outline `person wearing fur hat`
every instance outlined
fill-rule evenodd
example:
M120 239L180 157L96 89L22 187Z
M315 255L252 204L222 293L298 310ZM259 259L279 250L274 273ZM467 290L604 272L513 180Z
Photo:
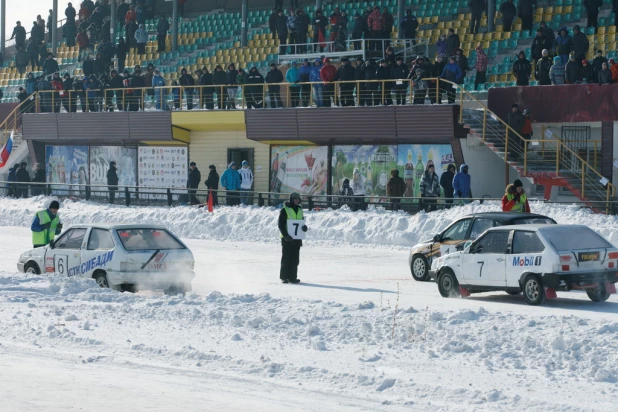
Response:
M290 202L286 202L279 215L278 226L281 235L282 253L280 273L280 281L285 284L290 283L295 284L300 282L297 276L299 261L299 253L302 246L302 241L298 235L301 231L306 233L307 227L304 223L303 209L301 203L301 195L295 192L290 195ZM296 229L294 233L288 232L288 221L294 221L299 223L296 225L290 225Z
M502 199L502 210L505 212L521 212L530 213L530 207L524 190L522 180L516 179L513 184L509 184L506 188L505 194Z
M46 246L54 240L55 236L59 235L62 229L62 224L58 215L58 211L60 207L58 201L54 200L49 205L47 209L37 212L31 225L33 247L37 248Z

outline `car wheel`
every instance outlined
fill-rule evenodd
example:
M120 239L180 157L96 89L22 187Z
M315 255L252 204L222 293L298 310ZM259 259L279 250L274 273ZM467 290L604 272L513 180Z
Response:
M24 269L25 273L30 274L41 274L40 268L39 267L37 263L33 262L28 262L24 267Z
M102 288L110 288L110 285L105 272L96 272L93 277L98 285Z
M459 284L455 275L452 270L448 269L443 269L438 277L438 286L441 296L446 298L453 297L460 297Z
M600 283L593 289L586 290L586 292L591 301L596 302L603 302L607 300L610 296L610 293L608 293L607 289L604 284Z
M524 282L523 291L525 300L527 304L534 305L540 305L544 303L546 297L544 287L542 282L539 276L534 274L530 274L525 278Z
M135 284L122 284L121 286L120 284L120 289L122 292L135 293L138 291L138 290Z
M429 279L428 272L428 266L426 258L422 255L418 254L414 255L411 264L411 273L413 278L417 281L426 281Z

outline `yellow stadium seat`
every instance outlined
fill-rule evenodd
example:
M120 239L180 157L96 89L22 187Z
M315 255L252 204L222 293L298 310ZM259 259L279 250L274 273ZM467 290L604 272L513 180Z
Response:
M609 26L608 29L607 28L609 34L616 34L616 26Z
M572 11L572 6L564 6L564 13L571 13Z
M542 15L543 13L543 9L544 11L543 7L540 7L536 8L536 15Z
M430 22L433 24L438 23L439 19L439 16L432 16Z
M600 35L604 35L606 32L606 27L604 26L599 26L598 28L598 32L596 32Z
M558 14L563 14L563 7L561 6L557 6L553 8L553 13Z

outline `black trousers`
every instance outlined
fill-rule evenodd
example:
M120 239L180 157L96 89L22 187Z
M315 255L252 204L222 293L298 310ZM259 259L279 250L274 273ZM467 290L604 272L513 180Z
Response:
M518 77L517 80L516 85L519 86L528 86L529 84L529 78L527 77L525 77L521 76L523 77Z
M194 189L192 190L188 190L191 205L195 205L200 204L200 203L196 196L196 190Z
M109 192L109 202L110 204L114 204L115 200L116 190L114 189L110 189Z
M598 19L599 9L594 8L596 9L591 11L587 12L587 28L594 27L595 27L595 32L596 34L596 29L598 26Z
M323 98L324 106L327 107L331 107L331 99L335 106L337 104L334 92L335 90L335 85L332 83L328 83L324 85L323 92Z
M423 197L421 200L421 209L426 211L425 212L435 211L437 208L437 197Z
M477 90L479 84L485 84L486 82L486 72L478 71L476 72L475 83L475 90Z
M146 43L137 43L138 54L143 55L141 54L145 54L146 47Z
M511 20L503 19L503 31L506 32L510 32L511 30L513 20Z
M165 52L166 48L166 40L167 34L163 34L161 35L157 35L158 47L158 52Z
M472 35L477 33L481 23L482 16L482 12L480 13L474 13L473 11L472 16L471 26L471 31Z
M355 106L353 93L354 89L354 85L352 84L342 84L340 87L340 98L339 98L341 106L346 107Z
M299 106L300 96L300 87L290 87L289 90L290 88L291 102L290 100L291 107L297 107Z
M533 25L533 16L531 15L521 16L522 22L522 30L525 30L532 31Z
M218 194L217 190L210 189L209 195L211 192L213 201L213 206L217 206L219 205L218 200Z
M240 204L239 192L235 191L227 191L226 194L226 205L231 206L235 206Z
M299 256L300 248L303 242L299 240L295 240L288 242L283 239L281 240L282 246L282 253L280 275L281 280L297 280L297 273L299 262Z

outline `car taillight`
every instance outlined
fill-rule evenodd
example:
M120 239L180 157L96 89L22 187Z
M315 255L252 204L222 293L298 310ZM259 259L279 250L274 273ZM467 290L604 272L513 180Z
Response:
M570 271L570 265L562 265L562 271Z
M614 266L615 266L613 261L610 261L608 264L608 268L614 268Z
M561 255L560 257L560 261L563 262L571 262L572 258L572 256L570 255Z
M572 256L570 255L561 255L560 257L561 267L562 271L570 271L570 265L566 263L570 263L572 259Z
M611 252L608 254L608 258L611 259L618 259L618 252Z

